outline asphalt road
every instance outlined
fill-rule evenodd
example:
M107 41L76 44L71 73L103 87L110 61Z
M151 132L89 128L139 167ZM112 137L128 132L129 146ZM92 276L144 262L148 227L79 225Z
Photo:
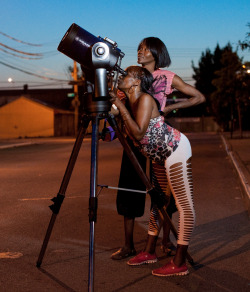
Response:
M90 189L90 156L91 152L90 139L85 139L68 186L65 199L58 214L40 270L35 266L52 213L48 207L53 203L49 200L57 195L72 149L74 139L39 139L35 144L14 148L0 150L0 171L1 175L0 194L0 291L58 291L88 291L89 261L89 236L88 205ZM189 251L197 264L190 268L190 275L182 277L160 278L151 275L151 270L164 264L170 259L160 252L160 238L157 249L158 263L137 267L129 267L125 261L112 261L109 256L123 244L123 218L117 215L115 203L116 191L111 189L103 189L98 196L98 212L95 227L95 248L94 291L101 291L200 291L227 291L244 292L250 290L250 269L249 264L250 252L249 219L243 203L241 190L236 172L231 164L219 135L213 134L189 134L193 151L194 198L197 220ZM117 187L122 150L118 140L110 143L100 141L98 160L98 183ZM142 250L146 238L150 201L148 196L144 216L136 220L134 240L137 251ZM178 217L175 213L173 223L178 226Z

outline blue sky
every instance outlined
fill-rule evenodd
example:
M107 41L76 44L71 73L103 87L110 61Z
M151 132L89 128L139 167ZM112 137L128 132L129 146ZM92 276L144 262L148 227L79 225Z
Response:
M189 83L193 72L191 66L192 61L197 65L202 53L208 48L213 51L217 43L223 48L229 41L234 47L239 40L244 40L248 30L247 25L250 21L250 0L204 1L174 1L162 0L154 1L150 0L104 1L79 0L71 1L67 0L21 1L14 0L2 3L0 13L0 32L25 42L43 45L36 47L20 43L0 34L0 43L18 50L35 54L43 53L42 59L36 60L29 60L11 55L14 54L21 55L0 45L0 89L8 89L22 87L26 82L30 88L40 86L56 85L65 86L67 82L63 83L54 81L50 81L27 74L19 70L42 76L57 79L69 79L67 68L73 65L73 61L56 50L61 39L71 24L75 23L96 36L107 37L117 42L119 47L125 54L122 64L123 68L136 63L137 59L137 44L145 37L152 36L159 37L167 45L172 61L169 70L173 71ZM244 57L244 61L250 61L250 52L238 53ZM13 83L8 83L9 76L13 79Z

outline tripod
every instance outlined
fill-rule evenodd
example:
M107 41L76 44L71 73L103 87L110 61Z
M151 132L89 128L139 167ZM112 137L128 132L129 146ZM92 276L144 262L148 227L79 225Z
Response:
M90 190L89 207L89 221L90 225L89 242L89 270L88 283L89 291L93 291L94 273L94 247L95 225L97 217L97 208L98 204L96 195L97 189L97 163L98 151L99 129L99 123L101 119L108 118L108 122L112 126L116 133L118 138L140 177L145 185L153 203L155 203L160 211L163 217L168 223L176 239L177 237L177 232L166 211L165 193L160 193L154 189L139 163L135 155L131 149L128 143L117 124L113 114L103 113L95 113L88 115L83 115L80 127L69 161L57 196L51 200L55 203L49 207L52 211L52 214L37 262L37 267L41 266L42 262L52 231L56 218L59 212L64 199L68 184L79 152L87 129L91 120L92 122L91 158ZM193 264L193 259L187 252L187 258L190 263Z
M92 123L91 158L90 188L89 209L89 221L90 225L89 246L89 266L88 291L93 291L94 269L94 246L95 224L97 217L97 199L96 195L97 187L97 164L99 131L99 123L101 119L106 118L115 131L118 138L127 154L151 197L152 203L156 204L164 219L167 220L175 237L177 238L177 233L166 211L166 207L165 194L157 191L151 184L141 167L137 159L119 128L113 115L109 113L111 105L108 99L108 80L107 71L111 77L115 70L118 77L118 72L124 75L128 74L120 68L121 59L125 55L117 47L117 43L107 38L96 37L80 27L76 24L72 24L62 39L58 47L58 50L82 65L83 69L89 70L90 79L94 78L94 90L84 98L85 106L85 114L82 116L79 130L69 161L57 196L52 199L54 203L50 207L52 214L37 262L37 267L40 267L49 241L56 218L62 205L70 178L87 129L91 120ZM187 258L191 264L194 261L188 253Z

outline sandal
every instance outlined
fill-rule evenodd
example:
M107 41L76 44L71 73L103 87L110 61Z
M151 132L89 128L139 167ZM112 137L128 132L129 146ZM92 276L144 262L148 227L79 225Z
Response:
M111 259L116 260L120 260L136 255L136 250L134 249L129 249L125 247L120 248L118 251L117 251L111 255Z

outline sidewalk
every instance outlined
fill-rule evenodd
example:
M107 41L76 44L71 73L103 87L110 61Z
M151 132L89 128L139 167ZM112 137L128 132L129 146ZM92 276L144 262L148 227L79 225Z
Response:
M241 182L243 193L245 204L247 210L250 217L250 132L243 132L243 138L240 139L238 134L234 133L232 140L230 133L224 133L220 135L222 139L226 150L236 170L238 175Z

